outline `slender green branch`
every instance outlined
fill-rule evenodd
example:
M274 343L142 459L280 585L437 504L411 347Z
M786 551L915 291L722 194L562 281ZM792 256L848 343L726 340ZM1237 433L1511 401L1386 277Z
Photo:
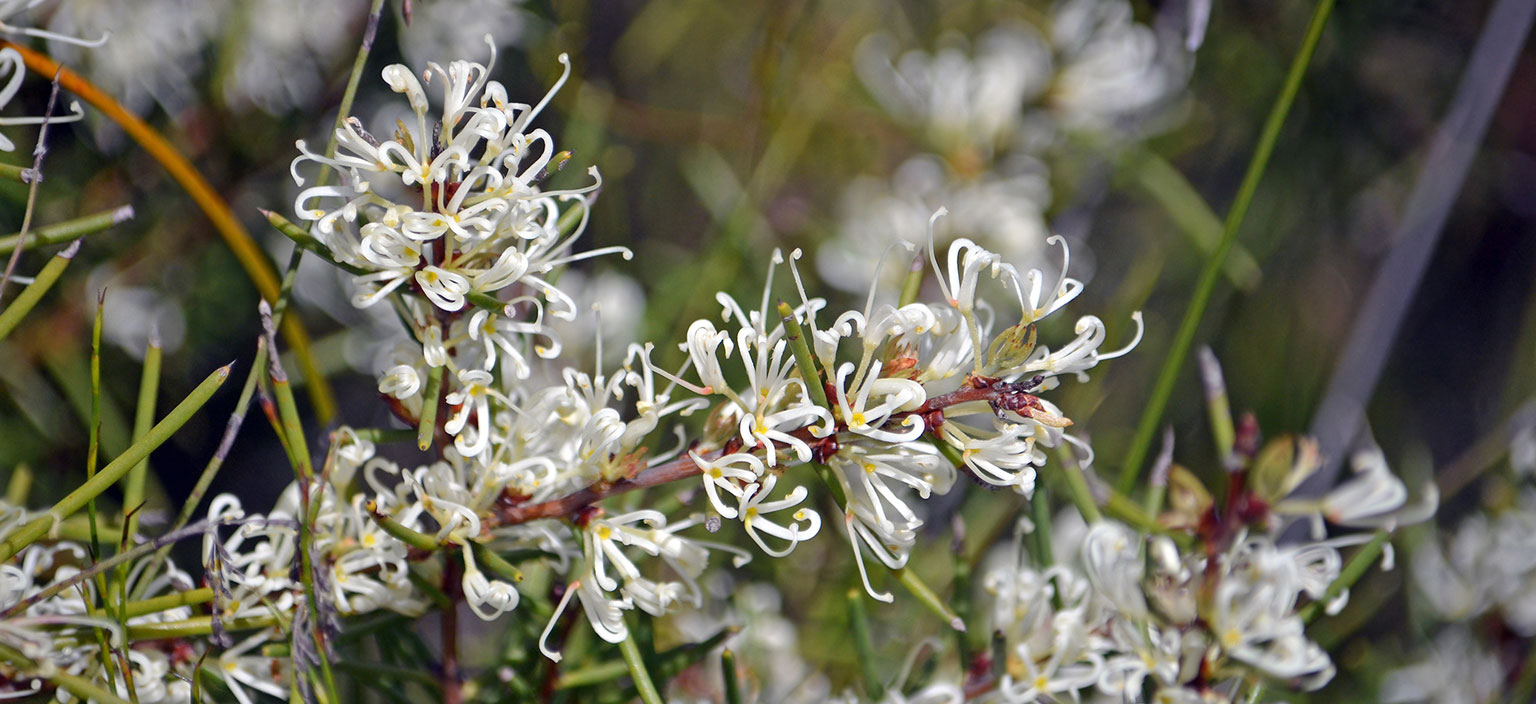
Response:
M953 610L963 626L971 615L971 563L964 549L966 526L961 514L957 513L953 519L952 562L953 576L951 601ZM956 642L958 659L962 663L971 663L972 651L969 639L969 635L965 629L953 629Z
M159 640L207 636L213 633L212 616L197 616L185 620L170 622L136 624L127 628L127 636L130 641ZM269 613L259 616L237 619L221 620L221 626L225 631L232 632L266 628L279 625L280 621L277 615Z
M569 671L560 675L555 684L555 690L564 690L596 685L614 681L628 673L630 669L624 660L604 662Z
M1140 148L1126 158L1122 167L1129 172L1137 187L1165 211L1174 224L1196 247L1202 254L1209 255L1219 246L1223 229L1222 222L1190 182L1169 162L1150 150ZM1261 273L1255 258L1238 243L1233 249L1223 267L1224 274L1233 286L1247 293L1256 289L1260 281Z
M353 62L333 126L331 137L328 141L325 153L326 159L334 159L338 143L337 134L351 114L352 106L376 36L385 0L372 0L363 35ZM331 169L330 164L323 164L322 170L317 179L317 185L323 186L327 184Z
M1085 520L1090 524L1097 522L1102 519L1102 514L1093 496L1085 475L1085 470L1075 457L1071 457L1071 445L1063 445L1060 453L1067 460L1062 470L1062 475L1066 482L1069 490L1069 496Z
M1268 116L1256 148L1224 224L1221 243L1207 260L1159 375L1122 464L1117 488L1124 494L1134 487L1183 365L1228 256L1235 246L1237 235L1279 137L1282 128L1334 5L1334 0L1318 0L1301 47L1293 60L1284 84Z
M743 704L745 700L743 694L739 674L736 663L736 657L733 651L728 648L721 652L721 664L725 704Z
M29 495L34 475L30 467L25 464L18 464L13 468L13 472L7 483L5 498L6 502L13 506L24 506Z
M876 669L873 640L870 628L868 612L864 601L866 597L861 587L855 587L848 590L846 595L850 624L866 697L868 701L880 701L885 696L884 687Z
M172 609L187 606L195 606L211 602L213 598L213 590L207 586L187 591L176 592L138 601L131 601L123 604L120 610L122 615L126 618L132 618L153 613L158 613Z
M86 474L88 479L94 477L98 468L100 448L101 405L101 393L100 356L105 290L98 294L96 310L93 321L90 366L91 395ZM86 508L89 527L91 554L98 557L102 554L98 532L95 500L93 498L86 503ZM104 594L103 589L97 594Z
M126 205L105 211L61 222L34 230L27 234L25 249L30 249L69 242L73 240L103 232L118 224L133 218L135 214L132 206ZM0 254L8 254L14 250L23 237L18 233L0 238Z
M153 424L161 369L162 351L158 333L151 331L144 359L132 438L136 442L145 435ZM128 474L124 488L123 506L125 531L128 536L132 536L136 530L138 519L138 509L144 500L145 490L150 465L147 457L133 467Z
M4 340L50 289L70 264L80 249L80 239L52 257L30 284L0 313L0 340Z
M780 301L777 308L785 327L785 338L789 344L811 400L820 407L831 411L832 407L826 394L823 378L819 372L800 323L788 303Z
M632 634L620 641L619 647L626 666L639 692L640 697L645 704L662 704L663 700L651 678L644 662L635 639Z
M436 433L438 409L441 395L444 366L434 366L429 369L427 381L423 397L421 415L416 436L418 449L424 451L430 448Z
M525 577L521 570L484 544L471 540L469 544L477 562L499 577L517 583L523 582Z
M30 184L32 181L32 171L30 168L12 164L6 164L0 163L0 179L23 184Z
M964 621L954 612L946 602L942 599L912 571L908 569L893 569L892 572L898 577L898 581L931 612L940 618L951 628L957 631L964 632L966 628Z
M921 250L913 259L904 280L897 307L903 307L915 303L920 293L926 264L926 260Z
M369 512L376 523L388 534L413 548L426 551L434 551L443 546L431 536L419 532L405 526L392 517L381 512L376 503L370 499L365 503L365 510Z

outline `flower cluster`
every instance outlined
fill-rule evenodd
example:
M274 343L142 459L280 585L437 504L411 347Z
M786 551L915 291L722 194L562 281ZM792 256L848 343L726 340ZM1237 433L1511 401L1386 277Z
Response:
M1337 528L1390 528L1424 516L1377 451L1358 455L1355 475L1320 499L1292 495L1320 463L1311 442L1280 439L1260 449L1257 427L1245 421L1223 452L1228 485L1221 499L1169 459L1153 477L1159 491L1137 527L1098 516L1089 478L1094 455L1049 392L1132 350L1143 337L1140 313L1128 345L1106 350L1107 325L1092 314L1077 318L1070 338L1045 345L1041 322L1062 311L1082 293L1064 238L1044 238L1060 266L1028 268L968 237L940 237L947 210L923 214L925 247L897 241L874 263L863 307L841 310L807 292L796 251L774 253L757 307L718 293L719 315L692 321L674 350L630 343L616 366L604 360L600 313L579 307L566 266L625 248L575 249L602 178L572 189L548 187L570 156L535 121L571 72L536 104L511 102L488 61L385 67L381 77L411 110L384 140L351 116L334 132L334 156L297 142L295 211L322 256L350 275L356 308L389 307L409 336L376 382L379 393L428 459L402 463L376 443L391 432L340 427L316 472L298 435L283 433L298 476L267 514L248 513L235 496L219 495L191 534L202 537L202 587L163 556L138 562L120 580L94 581L80 571L95 561L80 543L34 542L0 570L0 644L36 662L39 678L65 673L142 702L189 701L202 657L214 658L221 683L243 704L265 696L311 699L343 617L407 615L461 599L480 620L535 613L542 664L553 675L576 604L595 635L635 661L634 620L725 608L708 570L786 556L829 529L845 536L867 595L891 603L877 567L902 572L936 513L931 500L972 482L1029 499L1053 448L1082 461L1070 478L1086 520L1021 526L981 578L994 648L946 676L886 698L893 702L1077 700L1092 692L1127 701L1236 702L1263 680L1312 690L1333 678L1334 662L1305 632L1308 616L1343 608L1341 548L1383 538ZM1166 89L1138 82L1132 95L1115 79L1153 50L1123 3L1076 0L1057 9L1050 41L1004 30L985 41L983 69L954 97L944 76L957 57L907 58L898 72L915 114L941 148L991 153L1014 132L1006 119L1024 100L1044 100L1066 125L1109 123L1161 99ZM195 607L218 654L167 636L173 647L126 647L132 636L192 620ZM558 326L591 318L596 363L573 363ZM1523 609L1514 576L1498 590L1456 596L1473 608ZM796 671L807 670L779 634L762 634L757 645ZM1016 61L1039 61L1073 80L1046 91L1043 73L1009 74ZM0 539L22 525L25 513L0 504ZM0 695L39 691L42 679L14 677ZM899 288L883 283L887 266L908 276ZM265 308L266 350L277 351L272 322ZM1282 540L1290 525L1312 529L1306 538ZM274 355L271 386L289 383ZM773 613L756 614L769 629L783 624ZM67 704L76 690L58 686L53 696ZM943 112L958 101L973 112Z
M1065 243L1059 275L1017 269L997 254L963 238L941 253L930 237L926 259L939 277L937 302L891 301L887 287L872 285L863 308L831 314L825 300L808 296L790 256L799 305L770 308L773 270L759 308L749 311L722 292L720 318L694 321L679 349L688 359L675 373L654 364L652 346L631 345L618 369L566 367L554 384L540 385L530 369L538 359L559 359L563 344L549 321L583 314L556 281L564 264L620 249L573 252L599 179L577 190L545 190L542 185L566 159L547 132L530 125L552 96L534 105L509 102L487 65L458 61L417 75L396 64L383 70L383 79L409 103L415 119L382 142L352 118L336 132L337 156L315 154L302 141L292 171L302 187L307 165L335 170L341 183L305 187L294 206L330 259L354 276L356 306L390 305L414 339L380 378L379 389L397 416L437 447L438 459L411 467L384 458L366 434L340 428L317 478L301 475L266 516L248 515L233 496L214 499L203 538L212 634L226 649L220 657L225 683L244 702L252 691L280 695L290 674L327 658L308 634L332 632L338 618L383 610L419 614L428 602L411 581L409 564L443 552L460 568L455 586L478 617L491 620L520 607L522 571L507 555L557 576L565 584L539 647L551 660L561 658L549 636L575 599L598 636L613 643L628 639L627 612L667 615L683 604L703 606L702 574L721 552L740 567L752 553L699 536L732 519L764 554L780 557L822 532L822 516L808 504L815 473L794 468L821 465L868 592L883 601L864 566L866 555L895 570L905 566L926 516L923 500L951 491L959 473L1029 496L1047 449L1076 440L1063 432L1072 422L1040 394L1126 351L1101 352L1106 327L1092 315L1078 320L1075 338L1057 349L1037 344L1036 323L1071 303L1083 285L1070 277ZM705 500L672 512L646 508L609 514L595 503L610 494L698 476ZM695 443L668 442L664 423L709 408L703 437ZM441 105L435 111L424 87L441 84ZM287 658L263 655L286 639Z
M1330 655L1308 637L1305 624L1318 613L1336 613L1349 600L1348 590L1330 591L1343 570L1341 548L1362 543L1370 534L1348 533L1297 542L1281 539L1287 525L1301 514L1288 485L1258 482L1259 476L1281 471L1298 481L1317 467L1316 455L1304 441L1287 457L1293 441L1280 440L1232 478L1248 488L1235 489L1225 506L1209 501L1185 469L1173 468L1183 489L1154 530L1139 530L1109 518L1086 521L1075 511L1065 511L1049 526L1020 519L1012 547L996 551L983 571L981 585L990 602L989 623L996 647L959 673L939 677L912 695L886 697L887 702L987 702L1017 704L1041 701L1081 700L1095 693L1112 700L1195 704L1248 701L1254 682L1274 683L1287 688L1314 690L1328 683L1337 671ZM1318 504L1354 506L1354 513L1325 512L1323 521L1338 528L1386 527L1425 518L1424 508L1410 503L1404 486L1371 451L1357 457L1357 476L1331 490ZM1383 564L1391 569L1390 551Z
M189 645L172 648L125 648L127 628L152 628L159 624L177 623L193 616L193 609L183 605L149 613L127 615L123 620L102 613L98 605L104 600L97 583L82 572L93 563L88 546L68 539L49 543L35 543L22 550L14 560L0 566L0 643L41 664L44 672L63 672L105 685L114 678L104 670L103 646L127 655L117 666L129 669L133 693L120 672L109 690L121 698L132 698L142 703L191 701L190 676L202 651ZM153 565L148 561L137 563L120 586L137 599L170 598L195 588L195 580L168 560ZM0 681L0 698L23 697L40 692L45 680L18 676ZM0 502L0 535L7 535L33 516L32 512ZM78 700L59 688L56 700L65 704Z
M1425 539L1413 548L1410 571L1426 617L1437 625L1436 637L1427 651L1415 653L1409 664L1388 674L1382 684L1380 700L1392 702L1438 702L1493 701L1511 697L1526 674L1519 651L1505 647L1509 642L1529 641L1536 633L1536 561L1529 548L1530 537L1536 529L1536 487L1531 486L1531 429L1517 431L1510 447L1510 460L1517 483L1509 492L1486 492L1488 497L1501 497L1462 520L1443 545L1439 539Z

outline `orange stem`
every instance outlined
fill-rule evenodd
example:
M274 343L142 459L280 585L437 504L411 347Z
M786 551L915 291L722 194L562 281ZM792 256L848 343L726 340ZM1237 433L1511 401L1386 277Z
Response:
M198 170L155 130L81 75L63 67L48 56L11 42L0 40L0 48L10 48L20 53L28 69L50 79L57 76L60 86L86 101L119 126L161 165L205 213L242 266L262 297L274 302L279 294L279 282L274 269L224 201ZM284 336L292 347L303 372L313 407L321 424L328 424L337 411L334 395L315 362L308 336L295 315L285 316L282 325Z

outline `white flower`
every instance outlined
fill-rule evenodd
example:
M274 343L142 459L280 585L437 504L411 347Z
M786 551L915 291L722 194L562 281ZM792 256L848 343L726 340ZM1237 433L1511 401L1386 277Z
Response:
M380 393L399 399L413 398L421 388L421 381L416 369L409 365L401 364L390 368L380 377L378 388Z
M721 456L714 459L708 459L690 450L689 455L700 468L706 494L714 510L725 518L733 519L738 516L737 508L722 501L720 491L725 491L740 501L748 489L764 474L764 461L750 454L736 453Z
M1141 584L1143 568L1142 537L1124 525L1111 521L1101 521L1092 525L1082 543L1082 561L1087 575L1099 595L1115 607L1117 611L1129 618L1137 620L1146 619L1147 607Z
M788 495L773 501L765 501L777 484L778 476L770 473L762 478L761 482L747 486L740 498L740 514L743 525L751 539L765 552L774 557L785 557L800 543L813 537L820 531L821 519L817 512L807 508L798 508L790 515L792 522L787 528L766 517L770 514L800 506L810 493L803 485L793 487ZM763 533L787 542L787 546L780 550L770 548L759 533Z
M466 457L479 455L487 448L491 437L490 428L491 416L490 401L493 396L505 403L510 403L492 387L493 379L489 372L481 369L463 369L458 371L459 389L446 395L445 402L458 408L443 427L445 431L455 436L455 448ZM469 418L473 413L477 424L471 431L467 426Z
M473 555L473 549L466 545L462 553L465 564L462 580L463 593L472 610L483 620L489 621L516 608L520 600L520 595L513 585L501 580L493 580L486 577L476 564Z
M285 698L288 694L288 688L282 684L286 677L276 678L272 675L275 669L281 672L291 670L291 665L282 659L249 654L270 640L272 634L267 631L259 631L235 646L219 654L218 661L225 683L241 704L253 704L254 700L246 687L276 698Z
M909 414L898 423L902 431L885 430L884 426L896 412L914 410L926 400L926 393L921 384L908 379L880 378L881 363L875 360L864 376L854 378L853 398L850 402L848 377L854 372L854 364L846 363L837 370L834 386L837 407L843 420L852 432L884 442L896 444L913 441L924 432L924 422L918 414ZM880 399L872 404L871 398Z
M959 421L949 420L941 427L940 434L946 443L960 450L963 461L976 477L986 483L1002 487L1011 487L1025 496L1032 496L1035 482L1034 466L1044 464L1044 454L1035 447L1038 437L1035 428L1030 424L995 421L996 433L988 435L976 429L964 427Z
M973 149L988 154L997 146L1005 144L1018 127L1020 113L1026 100L1044 90L1051 77L1051 56L1038 32L1029 27L1005 26L992 29L978 38L972 59L959 47L947 47L932 55L914 51L904 54L894 66L889 58L892 41L886 35L874 35L866 39L857 49L855 65L864 84L894 117L924 129L927 137L938 147L951 150Z

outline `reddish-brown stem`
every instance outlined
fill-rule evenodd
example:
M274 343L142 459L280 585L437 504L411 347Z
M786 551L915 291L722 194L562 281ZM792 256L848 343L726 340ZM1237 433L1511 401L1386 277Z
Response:
M630 477L611 482L600 482L561 498L533 504L498 504L492 517L482 523L484 530L542 519L568 517L587 506L615 495L686 479L700 474L702 469L687 455L668 462L641 470ZM993 403L1033 397L1021 391L1023 384L997 383L993 380L968 380L960 389L931 398L916 409L892 415L889 422L896 423L911 415L927 418L931 414L959 404L982 401ZM807 428L793 434L804 440L813 440ZM707 458L718 457L721 453L717 451L703 455ZM839 425L838 432L844 431L847 426Z

